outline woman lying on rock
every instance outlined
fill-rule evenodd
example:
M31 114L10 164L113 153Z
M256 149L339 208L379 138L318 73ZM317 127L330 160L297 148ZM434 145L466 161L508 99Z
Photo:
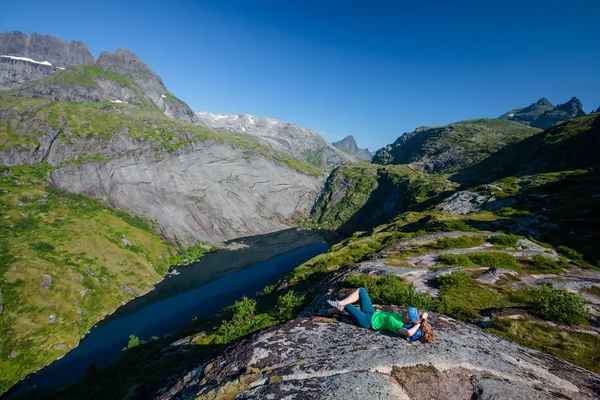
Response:
M428 315L427 312L418 312L417 308L409 307L404 314L393 312L383 312L375 310L367 292L363 287L356 290L344 299L340 301L326 300L332 307L330 314L343 312L345 310L350 314L355 324L364 328L376 330L385 330L404 337L410 341L414 341L419 340L423 343L434 343L434 337L433 329L427 320ZM360 301L360 310L351 303Z

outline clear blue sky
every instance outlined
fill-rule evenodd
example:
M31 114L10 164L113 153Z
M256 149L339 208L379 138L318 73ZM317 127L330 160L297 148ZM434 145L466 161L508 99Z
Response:
M581 99L587 112L600 107L600 1L509 0L445 1L264 0L160 1L0 0L0 31L36 32L85 42L96 57L105 49L113 51L120 47L132 50L161 76L169 89L194 109L220 113L244 113L267 116L297 123L319 131L332 142L352 133L360 145L374 150L394 141L402 133L423 125L438 125L475 117L495 117L516 107L528 105L544 96L555 104L565 102L575 95Z

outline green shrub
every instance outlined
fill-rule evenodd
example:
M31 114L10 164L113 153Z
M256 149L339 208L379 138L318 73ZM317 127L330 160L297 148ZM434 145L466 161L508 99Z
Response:
M447 221L444 221L443 224L450 230L455 231L472 232L476 232L477 230L476 228L470 225L466 222L462 220L451 220Z
M123 348L122 351L124 352L140 345L146 343L146 341L140 339L136 336L134 335L130 335L129 341L127 347Z
M266 286L263 290L261 294L265 295L269 295L273 293L276 289L276 284L274 284L272 285Z
M491 243L498 246L507 247L516 247L518 240L522 238L521 237L516 235L510 234L500 234L492 236L489 240L490 242Z
M294 318L302 304L304 299L303 297L296 297L293 291L288 291L287 293L278 297L277 302L276 310L277 315L280 319L285 320Z
M440 249L463 248L467 248L482 245L485 241L484 237L478 236L462 236L454 238L450 237L439 239L436 243L436 247Z
M449 274L440 276L435 279L438 284L439 284L441 288L454 288L459 287L466 286L473 282L473 279L469 275L464 272L460 271L461 272L453 272Z
M532 258L532 259L529 263L534 271L538 272L547 273L560 273L564 272L564 268L568 268L569 266L567 262L563 261L556 261L549 257L539 254Z
M470 259L468 255L462 254L452 254L442 254L438 256L438 261L445 264L449 265L460 266L464 266L468 267L470 266L474 266L473 262Z
M223 320L216 332L216 338L218 343L226 343L262 327L266 324L267 315L263 314L255 315L257 301L244 296L241 301L237 301L225 310L232 313L231 318Z
M573 249L566 246L559 246L557 249L559 253L563 255L571 260L575 263L583 268L592 268L592 266L585 260L583 255L576 250Z
M566 324L571 325L588 323L589 318L589 314L586 308L585 303L581 297L562 288L558 288L548 285L544 285L538 288L531 289L532 297L532 310L534 314L542 318L561 324Z

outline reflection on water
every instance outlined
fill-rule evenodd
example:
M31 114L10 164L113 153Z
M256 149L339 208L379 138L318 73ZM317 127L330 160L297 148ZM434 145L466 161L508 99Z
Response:
M60 389L83 377L91 363L101 368L115 362L132 334L146 340L153 336L161 336L180 329L191 322L196 317L201 318L209 316L243 296L251 296L307 260L326 251L329 246L315 232L289 230L283 232L240 240L249 247L237 250L221 250L205 255L200 261L180 270L180 274L166 278L151 292L130 302L92 329L76 348L64 357L25 380L11 395L22 394L35 385L43 391L48 388Z

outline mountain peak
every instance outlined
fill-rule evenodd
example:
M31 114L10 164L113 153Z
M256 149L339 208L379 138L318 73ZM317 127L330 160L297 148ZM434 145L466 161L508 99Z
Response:
M145 62L142 61L139 57L129 50L122 48L120 48L113 53L104 50L96 62L96 65L107 71L122 74L142 72L146 73L150 72L158 77L148 66Z
M500 116L499 119L505 119L519 122L523 124L543 129L547 129L551 125L557 122L565 121L586 115L583 109L583 105L578 98L572 97L568 102L554 106L547 98L543 97L535 103L527 107L514 110Z
M367 149L362 149L358 148L356 141L352 135L348 135L348 136L341 140L336 142L333 142L332 145L340 150L364 160L371 161L373 154Z
M547 98L543 97L542 98L538 100L535 104L537 106L550 106L554 107L553 105Z

